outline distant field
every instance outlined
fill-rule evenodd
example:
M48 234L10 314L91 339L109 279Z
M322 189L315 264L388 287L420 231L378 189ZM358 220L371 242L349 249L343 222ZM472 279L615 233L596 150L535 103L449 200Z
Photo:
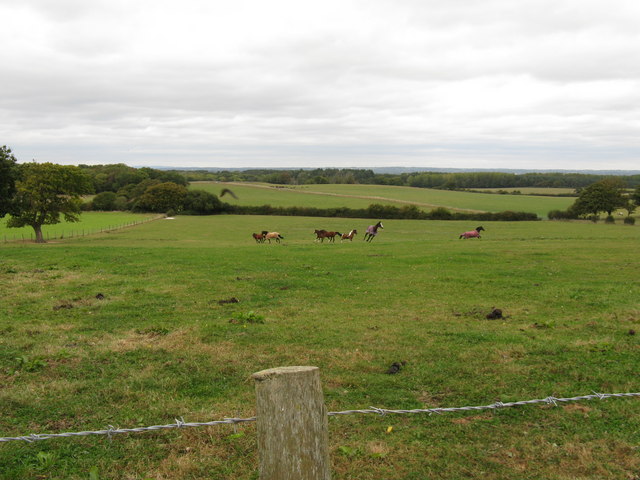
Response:
M28 243L0 244L0 437L155 425L254 416L256 403L251 373L280 365L318 365L328 411L375 407L400 409L471 406L539 398L640 391L638 364L640 333L638 227L580 222L486 222L482 240L458 240L459 233L477 225L467 222L388 220L373 243L362 242L362 233L371 220L356 219L217 215L163 219L109 233L36 245ZM378 480L635 479L639 471L640 398L631 398L435 415L350 415L328 419L332 479ZM256 426L252 423L121 435L0 443L0 477L4 480L40 479L101 480L191 479L253 480L257 478ZM314 228L360 231L354 242L314 243ZM256 244L250 234L264 229L282 232L282 244ZM392 362L406 362L396 375L385 374ZM485 315L496 306L505 318L490 321Z
M497 212L506 210L532 212L545 219L549 210L564 210L574 202L574 198L518 195L499 195L392 186L362 185L306 185L281 188L264 184L226 184L210 182L193 182L191 188L205 189L217 194L226 186L232 189L238 195L239 201L225 195L224 200L232 204L249 205L269 204L273 206L319 206L324 208L339 207L365 208L372 203L399 205L414 204L427 211L437 207L445 207L455 211L480 211Z
M192 182L189 188L205 190L218 195L223 188L230 188L239 198L235 199L228 195L224 196L222 200L232 204L241 205L270 205L280 207L292 207L297 206L327 208L349 207L354 208L366 208L372 203L380 203L388 205L398 205L397 201L386 199L375 200L324 194L320 195L306 194L312 191L305 187L286 187L282 188L267 184L259 184L237 183L227 184L215 182Z
M74 236L93 233L106 229L113 229L137 222L141 222L156 217L156 214L137 214L126 212L85 212L80 215L80 222L70 223L63 220L61 223L53 225L43 225L43 233L46 238L54 238ZM34 233L32 227L12 228L6 228L7 217L0 219L0 242L18 240L23 238L28 240L33 238Z

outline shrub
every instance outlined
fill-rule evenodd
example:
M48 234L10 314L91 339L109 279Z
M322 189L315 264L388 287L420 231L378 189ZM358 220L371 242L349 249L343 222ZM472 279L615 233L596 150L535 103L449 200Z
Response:
M605 219L605 223L612 224L616 223L615 222L615 218L611 215L608 215Z
M634 225L636 220L634 217L628 216L624 218L624 224L630 225Z
M450 220L453 218L453 214L447 209L443 207L439 207L430 211L429 217L434 220Z

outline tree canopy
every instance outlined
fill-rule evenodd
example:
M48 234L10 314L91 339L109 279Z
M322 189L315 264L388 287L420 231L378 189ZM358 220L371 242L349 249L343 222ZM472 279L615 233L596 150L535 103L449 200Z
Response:
M45 163L39 164L34 162L20 165L18 169L18 178L15 185L16 190L12 205L11 217L7 223L7 227L19 227L30 226L34 229L36 236L36 242L41 243L45 241L42 232L42 225L55 224L61 222L61 215L66 221L73 222L78 221L82 202L81 195L91 193L93 186L90 178L77 167L73 166L64 166L51 163Z
M177 184L173 182L166 182L148 187L143 195L138 198L135 208L141 210L155 212L166 212L170 210L180 211L184 205L184 201L187 195L187 190L185 186Z
M580 193L578 198L570 209L577 215L592 215L596 216L599 212L606 211L610 217L614 210L624 206L626 202L624 194L625 185L623 181L619 179L612 178L602 180L594 183L583 189Z
M15 183L17 172L17 162L10 148L3 146L0 149L0 219L10 212L12 199L15 193Z

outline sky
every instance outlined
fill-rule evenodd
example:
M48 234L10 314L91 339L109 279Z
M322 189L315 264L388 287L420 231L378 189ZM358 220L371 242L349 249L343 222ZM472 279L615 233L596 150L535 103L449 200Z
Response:
M0 145L8 145L21 163L30 161L72 164L125 163L132 166L297 168L308 167L370 168L388 166L485 169L640 170L640 1L631 0L327 0L311 2L298 0L0 0Z

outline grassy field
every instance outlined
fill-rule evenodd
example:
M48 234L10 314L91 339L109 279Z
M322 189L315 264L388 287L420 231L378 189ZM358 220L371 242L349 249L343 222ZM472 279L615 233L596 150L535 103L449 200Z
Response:
M362 241L362 232L352 243L314 244L312 232L315 228L364 231L370 220L243 216L179 217L111 233L44 244L0 244L0 436L175 423L175 417L193 422L254 415L253 372L282 365L320 366L327 409L451 407L605 392L640 392L639 336L629 334L640 329L638 227L584 223L542 222L487 223L481 240L458 240L458 234L476 225L456 222L390 221L370 245ZM467 414L334 417L329 420L332 471L334 479L635 479L640 475L640 399L615 399L557 406L535 406ZM21 442L0 443L0 479L256 479L255 423L114 436L55 439L30 444ZM255 244L251 231L278 230L285 238L282 244ZM505 319L489 320L484 317L494 306L503 310ZM384 374L391 362L407 362L397 375ZM239 303L219 303L234 297Z
M564 210L574 202L574 198L551 196L500 195L405 187L368 185L309 185L280 187L264 184L226 184L214 182L193 182L190 188L207 190L218 195L223 187L229 187L238 195L238 201L226 195L223 200L233 204L248 205L269 204L273 206L314 206L329 208L348 206L352 208L365 208L372 203L389 204L399 206L409 204L414 204L427 211L437 207L445 207L455 211L483 211L496 212L508 210L532 212L545 219L549 210Z
M104 230L121 228L128 225L147 221L158 216L154 214L141 214L125 212L84 212L80 217L80 222L70 222L62 221L61 223L53 225L45 225L42 227L45 238L55 238L87 235ZM7 218L0 218L0 244L8 241L27 240L31 240L35 237L32 227L12 228L7 228L6 225Z

